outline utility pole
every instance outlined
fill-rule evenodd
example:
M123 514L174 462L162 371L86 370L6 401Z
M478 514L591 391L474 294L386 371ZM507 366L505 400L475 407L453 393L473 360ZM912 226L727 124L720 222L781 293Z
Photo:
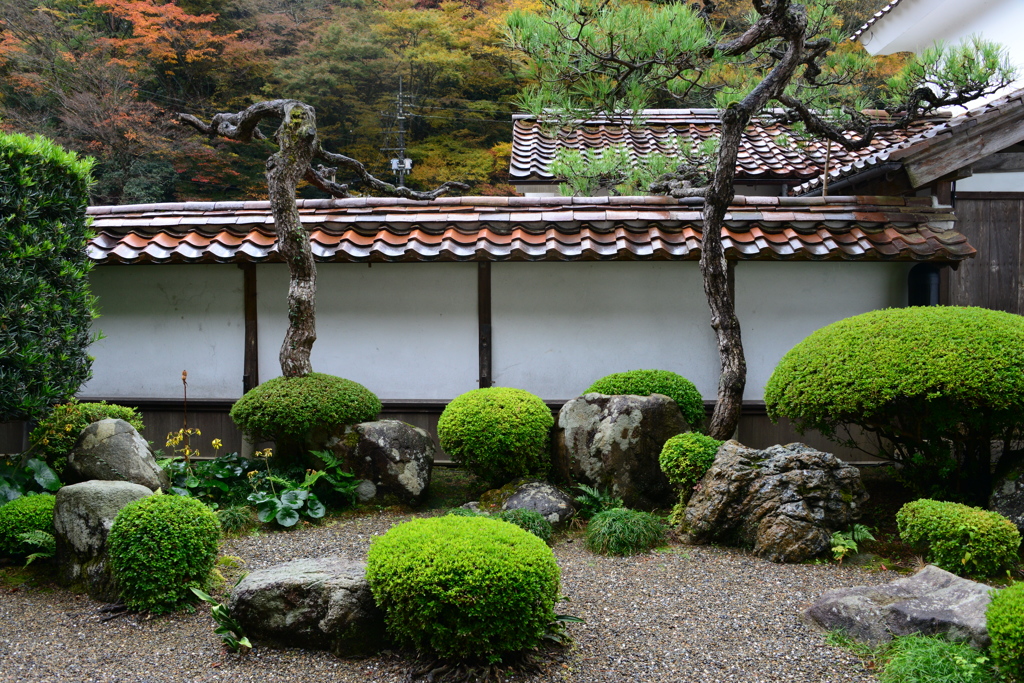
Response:
M404 187L405 178L412 170L412 160L406 157L405 128L406 117L404 108L405 100L402 77L400 75L397 103L397 147L383 147L381 151L392 151L397 152L396 157L391 158L391 168L397 177L397 187Z

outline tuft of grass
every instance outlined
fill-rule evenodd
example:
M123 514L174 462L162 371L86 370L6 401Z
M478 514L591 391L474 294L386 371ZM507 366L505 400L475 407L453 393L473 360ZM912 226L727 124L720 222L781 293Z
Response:
M953 642L941 637L918 635L897 638L887 647L886 662L879 676L880 683L996 683L1000 680L992 665L992 661L987 655L963 642Z
M599 554L624 556L637 554L647 551L663 542L665 534L665 526L662 520L649 513L623 508L618 508L596 514L589 523L586 534L586 544L589 550Z

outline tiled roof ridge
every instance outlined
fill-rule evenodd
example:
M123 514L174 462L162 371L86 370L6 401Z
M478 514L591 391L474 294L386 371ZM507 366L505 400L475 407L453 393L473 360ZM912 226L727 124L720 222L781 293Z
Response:
M640 110L640 118L648 122L652 119L660 121L671 121L684 122L690 119L711 120L720 121L720 108L651 108ZM596 115L579 119L576 123L580 125L597 125L602 124L618 126L629 125L631 116L625 112L621 116L600 116ZM783 108L766 108L753 116L753 120L761 120L786 113ZM513 122L518 121L538 121L539 117L531 113L515 113L512 117ZM951 114L944 112L936 112L924 118L926 120L944 120L950 118ZM886 113L864 110L869 117L882 119L889 117Z
M384 210L449 208L457 211L463 207L481 210L497 211L507 207L523 210L545 211L555 207L591 207L595 206L640 207L699 207L703 205L703 198L676 198L658 195L637 196L577 197L443 197L432 200L413 200L402 198L365 197L342 199L298 199L296 203L299 211L377 209ZM88 216L103 217L130 214L142 217L147 215L196 214L211 212L238 212L242 215L263 213L270 215L270 202L266 200L206 202L201 201L123 205L90 206L87 210ZM730 207L835 207L864 205L869 202L879 202L886 206L931 206L931 199L926 197L890 197L856 196L803 197L736 195Z
M875 13L858 29L854 33L849 39L853 41L858 40L860 36L884 16L892 11L899 4L901 0L892 0Z
M299 210L317 260L341 262L677 260L696 260L700 253L703 223L700 200L659 197L599 197L593 198L453 197L424 202L397 199L301 200ZM739 197L726 215L722 231L723 247L728 258L751 260L959 261L976 253L963 235L955 231L951 208L937 205L931 197L759 197ZM269 204L254 202L196 202L92 208L96 236L90 241L89 254L94 262L114 264L281 262Z
M882 151L859 158L852 163L838 166L830 170L828 174L830 182L856 175L888 161L897 161L904 160L963 129L972 128L1004 113L1009 109L1024 106L1024 87L982 106L965 112L918 134L912 136ZM791 194L798 195L813 191L823 186L824 173L791 188Z

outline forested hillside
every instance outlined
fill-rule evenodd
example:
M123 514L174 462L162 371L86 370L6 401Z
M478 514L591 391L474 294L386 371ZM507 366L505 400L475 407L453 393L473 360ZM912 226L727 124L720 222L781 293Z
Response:
M93 203L132 203L175 200L261 198L266 193L262 167L272 145L205 140L173 121L172 113L183 111L205 118L218 111L239 110L257 100L284 97L304 100L316 108L321 136L329 148L363 160L375 174L390 180L387 148L397 144L395 114L400 77L406 94L408 154L416 161L408 185L427 188L451 179L470 182L473 194L511 194L512 188L505 183L514 99L523 84L517 76L516 57L504 47L500 20L512 8L540 7L540 0L341 0L21 0L0 0L0 129L43 134L97 158ZM855 27L885 0L839 0L846 25ZM742 11L743 0L719 2L720 20L727 22Z

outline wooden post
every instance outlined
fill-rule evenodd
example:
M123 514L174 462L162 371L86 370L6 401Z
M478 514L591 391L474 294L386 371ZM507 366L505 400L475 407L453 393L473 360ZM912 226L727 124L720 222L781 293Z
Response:
M478 292L478 308L479 376L478 381L480 389L492 386L492 336L491 313L491 262L481 260L478 264L477 282Z
M257 284L256 265L252 263L242 263L238 266L243 272L244 328L243 381L243 392L247 392L256 387L259 383L257 297Z

